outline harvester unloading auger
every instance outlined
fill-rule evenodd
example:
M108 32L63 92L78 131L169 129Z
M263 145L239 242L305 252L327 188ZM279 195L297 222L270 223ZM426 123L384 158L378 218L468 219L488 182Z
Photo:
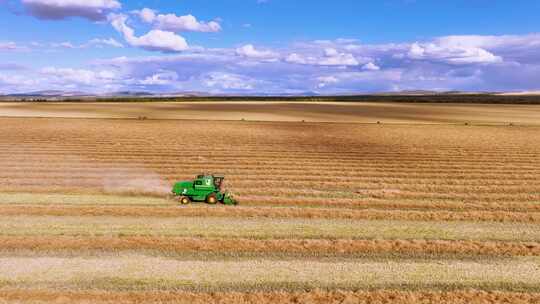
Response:
M223 180L225 179L224 175L216 174L202 174L197 176L195 180L191 181L183 181L176 183L173 187L172 192L181 204L188 204L192 202L205 202L209 204L216 204L220 202L226 205L236 205L238 203L228 191L222 191Z

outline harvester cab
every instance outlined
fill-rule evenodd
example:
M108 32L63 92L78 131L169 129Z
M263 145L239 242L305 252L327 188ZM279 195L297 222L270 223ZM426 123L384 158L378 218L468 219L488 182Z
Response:
M212 174L214 175L208 175L200 174L202 175L198 175L197 178L199 180L203 180L204 178L204 184L213 184L216 189L221 190L221 187L223 183L224 177L224 175Z
M176 183L173 187L172 191L173 195L177 198L181 204L188 204L192 202L205 202L209 204L216 204L220 202L227 205L235 205L238 203L228 191L222 191L223 182L225 177L220 174L202 174L197 176L195 180L191 181L184 181Z

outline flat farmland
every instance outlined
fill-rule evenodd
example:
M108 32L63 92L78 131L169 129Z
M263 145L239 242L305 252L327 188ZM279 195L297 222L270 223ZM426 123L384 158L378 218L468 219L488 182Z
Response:
M272 101L259 102L253 101L237 101L161 102L157 101L147 102L136 102L128 101L123 102L0 102L0 115L15 117L58 117L81 118L132 118L145 117L151 119L223 120L278 121L298 122L303 120L309 122L339 122L374 123L378 121L386 123L420 123L424 124L441 123L466 123L498 124L519 123L540 125L540 115L536 105L502 104L433 103L359 102L306 102Z
M313 105L273 103L269 105L234 103L214 107L210 104L114 104L110 107L92 104L25 104L1 103L0 108L0 244L0 303L406 303L538 303L540 299L540 127L540 109L534 106L389 104L377 105L326 103ZM175 181L189 179L202 172L225 173L225 185L241 201L239 206L180 205L166 196ZM129 119L147 115L147 120Z

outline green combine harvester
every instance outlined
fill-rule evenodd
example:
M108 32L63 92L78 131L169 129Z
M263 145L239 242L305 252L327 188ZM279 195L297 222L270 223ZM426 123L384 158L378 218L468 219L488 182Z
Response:
M220 202L226 205L236 205L238 203L228 191L223 191L221 190L224 178L224 175L214 174L202 174L197 176L195 180L191 181L183 181L176 183L173 187L172 192L181 204L188 204L192 202L205 202L209 204L216 204Z

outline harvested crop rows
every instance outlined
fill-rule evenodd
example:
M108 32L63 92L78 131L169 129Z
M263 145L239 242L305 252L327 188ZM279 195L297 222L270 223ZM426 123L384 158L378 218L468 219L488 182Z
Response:
M538 302L540 291L540 126L408 125L282 122L151 120L59 118L0 118L0 303L26 303L55 301L61 303L140 303L141 299L154 303L261 302L283 303L302 302L325 303L457 303ZM194 205L181 207L167 196L174 181L189 179L202 172L224 173L226 185L242 203L237 207Z

